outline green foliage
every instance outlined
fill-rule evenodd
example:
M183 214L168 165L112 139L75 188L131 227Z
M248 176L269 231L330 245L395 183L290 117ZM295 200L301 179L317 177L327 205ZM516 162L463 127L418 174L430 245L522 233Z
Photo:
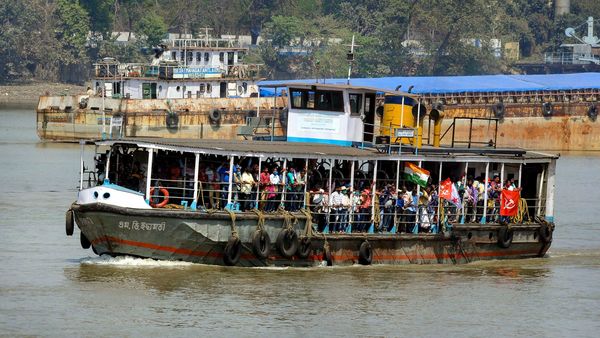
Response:
M153 12L148 12L138 21L135 27L135 31L139 34L144 36L148 44L153 46L159 44L165 37L167 33L167 27L163 20L163 18L157 14Z
M87 41L87 37L90 30L89 18L87 13L83 7L77 2L69 0L58 0L56 3L56 9L55 14L57 22L55 30L56 38L62 44L62 48L69 51L69 56L62 61L68 63L77 63L82 58L86 56L85 46Z
M564 43L576 42L564 35L564 28L581 26L590 15L600 20L600 0L571 0L571 14L554 17L554 2L545 0L221 0L0 0L0 82L31 77L49 80L60 80L67 73L73 73L75 67L89 66L97 58L112 56L124 62L138 62L147 60L139 49L159 43L166 33L204 34L204 27L212 27L211 35L238 34L249 35L251 31L259 32L263 42L260 47L250 50L245 62L265 63L267 77L346 77L348 68L345 57L354 34L357 45L352 76L430 75L451 74L480 74L512 71L503 59L494 57L489 42L493 39L509 42L520 42L521 57L538 56ZM116 43L111 35L111 31L134 32L145 39L123 45ZM481 47L473 46L475 40L483 42ZM86 72L79 67L82 79Z

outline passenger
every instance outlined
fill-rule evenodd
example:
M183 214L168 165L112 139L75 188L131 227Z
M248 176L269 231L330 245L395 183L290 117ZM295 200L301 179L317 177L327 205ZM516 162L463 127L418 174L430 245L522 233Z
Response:
M289 211L296 211L296 204L297 206L296 199L297 199L295 190L296 184L296 172L294 166L288 168L287 172L285 173L286 181L285 179L286 199L285 208Z
M388 185L382 189L379 197L381 213L381 222L379 232L389 232L393 226L393 210L394 202L391 190L394 188L390 185Z
M251 194L253 189L256 184L252 175L252 168L246 168L243 172L241 176L240 201L240 211L246 211L252 209L253 204L253 200L251 200Z
M372 201L371 192L369 188L364 188L361 194L361 203L359 209L358 232L366 232L371 222Z
M215 168L215 163L210 163L205 170L207 178L207 182L209 182L208 194L209 194L210 207L213 209L219 209L220 207L219 191L220 191L220 184L219 176Z
M404 198L405 199L404 204L404 212L406 216L406 233L418 233L418 228L416 216L417 215L418 197L417 189L416 184L409 193L408 190Z
M361 201L361 195L359 191L355 190L351 192L351 194L350 198L352 215L351 222L354 224L352 228L352 232L358 232L358 228L360 227L360 217L359 217Z
M260 175L259 185L261 193L259 209L263 211L268 211L268 199L270 194L274 192L273 186L270 182L270 176L268 167L265 165L261 174Z
M277 194L281 192L280 186L281 184L281 178L277 167L274 167L270 176L270 183L274 192L268 194L268 206L267 211L276 211L279 206L280 202Z
M481 176L477 181L477 184L474 183L474 186L476 186L478 191L477 192L478 196L477 201L477 217L476 221L478 222L480 221L482 216L483 216L484 205L484 201L486 192L486 185Z
M427 208L429 204L429 197L430 199L429 191L430 187L426 187L428 188L423 189L419 195L418 202L418 218L417 222L419 223L419 232L429 232L431 227L430 215L429 214Z
M351 206L351 202L350 197L349 195L350 191L346 186L342 186L341 192L342 194L342 207L340 213L340 231L342 232L346 232L349 225L349 214Z
M312 193L313 197L312 198L312 212L317 224L317 228L318 232L323 232L324 229L327 223L326 220L326 215L325 204L326 198L325 191L321 188Z
M226 162L222 162L220 166L217 168L217 172L219 176L220 180L221 201L220 205L222 209L223 208L227 206L228 195L229 183L229 170L227 165Z
M205 164L200 162L198 169L198 194L197 199L198 199L197 203L204 208L208 208L207 204L208 194L206 190L209 188L208 177L207 179Z
M437 225L439 224L438 219L438 215L437 213L439 202L438 187L435 185L431 185L429 188L429 202L427 208L430 220L432 225ZM436 228L436 230L438 229L440 228Z
M90 96L94 96L95 95L95 91L89 86L88 85L86 92L86 94Z
M296 201L297 203L296 210L300 209L304 204L304 200L305 198L304 194L305 188L306 182L307 184L306 168L302 168L302 170L298 173L297 171L295 179L296 183L295 189L296 195Z
M395 221L394 221L397 226L397 232L400 233L405 232L405 222L404 217L405 219L404 210L404 196L406 189L407 188L403 186L401 189L397 189L396 194L396 198L395 209L396 217Z
M341 225L340 218L343 208L343 196L341 191L343 187L339 186L335 190L330 197L330 213L329 222L332 232L337 232L341 230Z
M476 209L478 198L478 190L472 178L468 178L467 183L465 190L464 199L463 197L465 208L465 218L467 222L476 223Z

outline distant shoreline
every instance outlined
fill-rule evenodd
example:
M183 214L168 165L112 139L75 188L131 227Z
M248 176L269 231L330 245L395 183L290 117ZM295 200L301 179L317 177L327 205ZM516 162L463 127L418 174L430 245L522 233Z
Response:
M49 93L51 95L61 95L65 94L69 95L81 93L85 93L86 87L77 85L61 83L37 82L30 82L26 83L21 83L0 85L0 106L34 107L38 104L39 96Z

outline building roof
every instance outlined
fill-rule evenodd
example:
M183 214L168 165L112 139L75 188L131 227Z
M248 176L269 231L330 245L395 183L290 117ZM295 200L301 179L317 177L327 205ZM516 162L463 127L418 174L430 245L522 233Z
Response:
M489 75L467 76L405 77L359 78L351 79L350 84L354 86L362 86L380 89L381 92L395 91L400 84L400 90L407 91L412 86L411 94L433 94L479 92L511 92L544 91L576 90L585 89L600 89L600 73L574 73L569 74L525 75ZM296 82L315 83L316 79L303 79L301 80L261 81L259 85L269 87L279 84L287 84ZM328 84L346 84L347 79L327 79L318 81ZM264 92L265 96L269 93Z

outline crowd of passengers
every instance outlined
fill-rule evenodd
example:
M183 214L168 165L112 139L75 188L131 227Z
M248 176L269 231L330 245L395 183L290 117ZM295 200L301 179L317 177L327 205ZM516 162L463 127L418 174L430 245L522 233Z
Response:
M394 184L378 184L373 194L373 183L367 180L357 180L353 188L348 180L333 180L331 190L321 182L312 182L304 166L289 165L285 168L273 163L264 163L260 171L258 163L242 167L237 163L233 167L231 204L230 208L242 211L257 209L263 212L274 212L280 209L293 212L305 208L311 211L319 232L363 232L374 231L383 232L416 233L438 232L438 217L442 214L448 222L457 222L460 216L466 222L479 222L486 207L487 221L499 221L500 191L520 189L513 178L501 183L498 174L487 182L482 177L453 179L461 201L460 207L441 199L443 210L438 211L438 186L431 183L422 188L407 181L398 189ZM228 202L230 173L228 161L218 163L212 162L200 163L198 173L199 187L197 207L209 209L224 209ZM169 165L157 166L158 173L153 173L154 185L164 187L171 191L171 204L192 198L194 171L193 167L182 168L179 162L174 162ZM145 191L144 169L136 162L126 167L130 174L120 173L124 178L122 184L134 190ZM156 188L153 199L161 199ZM487 206L484 206L485 194L487 194Z

